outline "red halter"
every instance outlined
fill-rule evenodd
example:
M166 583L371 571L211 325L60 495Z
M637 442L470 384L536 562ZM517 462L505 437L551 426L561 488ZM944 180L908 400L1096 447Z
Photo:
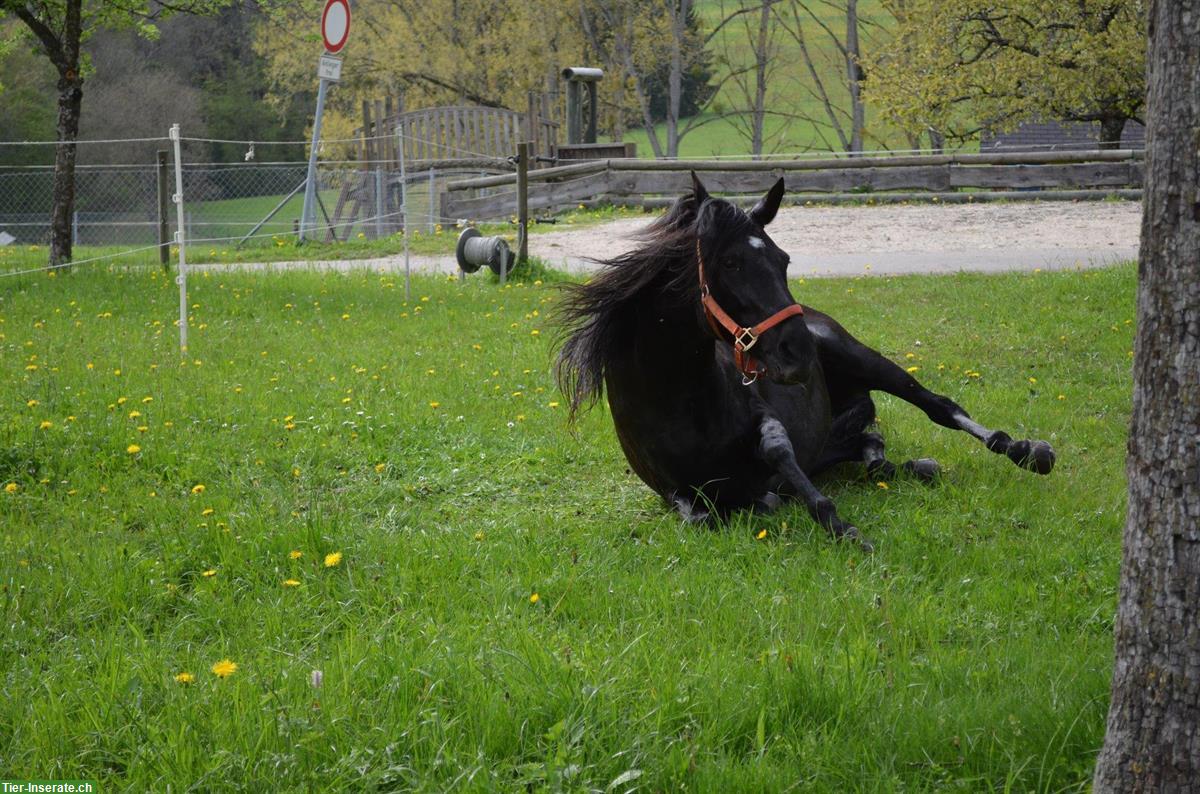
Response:
M767 372L766 368L747 353L757 342L760 335L790 317L804 314L801 304L794 303L778 311L763 321L752 327L740 326L724 311L712 296L705 275L699 237L696 243L701 300L707 320L717 338L722 338L721 328L732 334L735 365L743 376L743 385L750 385Z

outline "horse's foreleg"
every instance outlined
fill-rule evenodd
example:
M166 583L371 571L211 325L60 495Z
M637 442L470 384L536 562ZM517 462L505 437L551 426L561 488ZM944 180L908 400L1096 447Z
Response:
M837 514L835 505L814 486L798 464L793 447L783 425L775 418L769 417L764 419L760 426L759 454L775 471L806 505L811 516L836 539L854 541L867 551L873 551L873 545L852 525L842 520Z

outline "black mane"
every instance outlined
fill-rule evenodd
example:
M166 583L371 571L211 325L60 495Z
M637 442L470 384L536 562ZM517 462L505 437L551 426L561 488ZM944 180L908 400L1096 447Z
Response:
M570 402L570 416L572 421L580 410L590 407L603 394L605 373L610 355L622 345L620 334L629 327L626 316L638 298L652 285L667 296L698 303L699 289L695 266L695 256L698 228L703 229L707 238L714 228L726 233L754 224L744 211L723 200L707 198L698 204L693 194L689 192L676 201L666 213L635 236L643 243L635 249L609 260L596 260L604 268L585 284L565 286L566 295L558 309L558 319L565 337L556 364L556 376L559 387ZM712 241L705 240L706 251Z

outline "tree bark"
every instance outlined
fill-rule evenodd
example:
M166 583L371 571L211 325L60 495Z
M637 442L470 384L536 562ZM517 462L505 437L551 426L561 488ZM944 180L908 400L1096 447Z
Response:
M1122 116L1120 117L1107 117L1101 120L1101 131L1099 144L1099 148L1104 149L1119 149L1121 145L1121 140L1124 127L1126 123L1126 118Z
M857 0L847 0L846 8L847 24L845 55L847 71L847 82L851 103L851 135L849 149L850 153L858 153L863 151L863 132L865 124L865 107L861 96L863 77L859 40Z
M770 56L774 54L771 44L771 29L772 5L777 0L763 0L760 11L759 26L754 46L755 60L755 93L753 102L752 117L751 153L754 159L761 159L764 146L765 108L765 100L768 84L768 71Z
M52 195L53 206L51 224L50 265L54 267L68 267L72 259L73 249L72 219L75 203L75 171L78 135L82 95L82 80L74 70L60 77L58 84L59 95L58 104L57 139Z
M1137 300L1138 328L1135 345L1133 414L1128 451L1129 508L1125 529L1120 592L1115 631L1116 655L1106 737L1093 779L1095 792L1195 791L1200 779L1200 441L1200 230L1200 0L1154 0L1149 15L1146 175Z

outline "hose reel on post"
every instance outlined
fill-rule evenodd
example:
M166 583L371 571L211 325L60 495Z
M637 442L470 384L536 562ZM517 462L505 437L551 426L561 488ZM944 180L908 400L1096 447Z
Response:
M514 264L515 256L504 239L499 236L484 237L475 227L467 227L460 234L456 247L456 258L460 271L464 274L477 272L485 265L499 276L503 285Z

